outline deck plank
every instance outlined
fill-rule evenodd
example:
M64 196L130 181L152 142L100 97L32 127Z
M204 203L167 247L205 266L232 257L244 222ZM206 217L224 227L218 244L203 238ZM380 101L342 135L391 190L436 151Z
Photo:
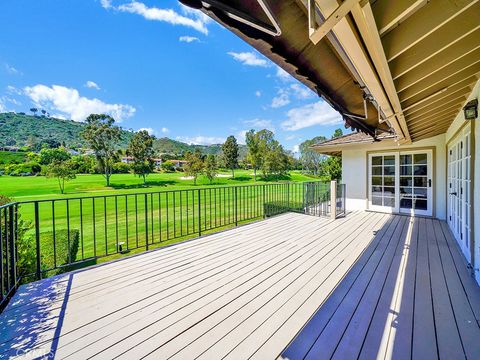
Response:
M117 261L22 286L0 318L0 358L14 356L17 350L54 350L57 359L114 358L201 358L304 359L392 358L397 359L480 358L480 289L467 271L467 264L446 223L433 219L364 212L355 212L336 220L291 213Z

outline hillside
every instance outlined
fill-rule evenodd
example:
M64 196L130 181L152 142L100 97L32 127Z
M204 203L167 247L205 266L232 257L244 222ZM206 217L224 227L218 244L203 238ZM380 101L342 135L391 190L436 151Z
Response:
M53 146L65 143L68 148L83 148L87 147L80 134L86 124L82 123L69 120L65 120L20 114L10 113L0 113L0 147L7 146L15 146L19 147L28 146L32 146L38 150L45 144ZM155 141L155 148L158 153L181 154L187 151L193 151L198 148L203 154L217 154L221 153L221 145L191 145L164 137L166 138L160 138ZM121 149L125 149L132 135L131 131L122 130L122 139L120 145ZM240 144L240 154L242 159L246 153L246 146Z

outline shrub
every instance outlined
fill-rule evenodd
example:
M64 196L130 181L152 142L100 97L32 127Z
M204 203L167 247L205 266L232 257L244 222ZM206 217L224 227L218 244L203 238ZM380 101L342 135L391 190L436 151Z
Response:
M175 165L170 161L166 161L161 164L161 169L165 172L174 172L175 170Z
M15 164L9 164L5 166L5 172L7 175L14 176L22 176L35 175L41 172L42 170L41 166L38 163L34 162L25 162L27 163Z
M131 168L131 167L129 164L121 162L117 162L113 164L113 166L112 173L119 174L126 174L130 172Z
M281 201L275 202L266 202L264 205L264 210L265 216L269 217L271 216L278 215L289 212L297 212L302 213L304 212L304 208L302 203L294 202L289 203Z
M55 231L55 248L54 246L53 231L43 232L40 234L41 242L40 246L41 252L41 264L42 270L52 269L55 265L55 256L56 258L56 265L59 266L70 264L75 262L79 246L79 229L70 229L70 241L68 238L68 231L65 229ZM68 271L68 267L62 267L54 272L58 274Z

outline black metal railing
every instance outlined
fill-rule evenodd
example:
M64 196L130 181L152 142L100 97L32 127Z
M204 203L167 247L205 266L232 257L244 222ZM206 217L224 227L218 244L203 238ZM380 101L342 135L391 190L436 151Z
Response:
M12 296L19 283L17 267L17 251L16 244L18 224L17 220L18 208L18 204L14 203L0 206L0 312L1 312L11 296Z
M2 206L0 224L1 230L1 296L2 302L14 291L20 280L26 282L67 271L77 267L96 263L98 259L127 252L147 250L207 233L291 211L317 216L331 216L330 183L316 182L300 183L283 183L226 187L214 187L169 191L29 201ZM31 224L22 233L23 251L19 254L16 250L16 240L18 233L18 215L23 224ZM34 258L33 263L23 262L18 266L18 256ZM336 213L343 208L345 201L337 201Z

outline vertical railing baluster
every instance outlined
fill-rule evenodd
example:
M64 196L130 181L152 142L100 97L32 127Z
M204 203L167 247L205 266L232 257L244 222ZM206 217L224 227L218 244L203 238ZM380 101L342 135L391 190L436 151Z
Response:
M14 207L13 205L9 207L10 216L9 214L10 239L10 277L12 281L12 285L10 288L16 287L17 280L16 275L16 255L15 257L16 250L16 246L15 242L16 238L15 233L16 231L14 225Z
M202 233L201 224L201 196L199 188L197 191L198 201L198 205L197 203L198 209L198 231L200 237Z
M93 197L92 200L92 209L93 227L93 245L94 255L95 259L97 257L96 242L96 220L95 201L95 197Z
M57 268L57 264L56 245L56 231L55 212L55 200L52 200L52 228L53 234L52 236L53 240L53 244L54 262L54 267L55 269Z
M129 231L128 214L128 195L125 195L125 215L126 233L126 248L128 251L129 247ZM117 250L118 252L118 249Z
M119 196L115 195L115 234L116 242L115 240L116 245L116 249L115 252L118 252L119 246L119 230L118 211L118 197Z
M39 203L35 201L34 206L34 215L35 229L36 251L36 276L37 280L40 280L42 276L41 271L41 264L40 233L39 212Z
M4 298L5 289L4 278L4 251L3 244L4 238L3 233L4 225L3 227L4 218L2 215L3 212L1 208L0 211L0 302L2 302Z
M155 242L155 238L154 235L155 231L154 226L154 208L153 193L150 193L150 206L151 224L151 232L152 244L156 243Z
M162 213L161 208L162 210L161 201L161 193L159 193L158 196L159 214L158 213L159 223L159 241L162 242Z
M138 221L138 196L139 195L135 194L135 220L136 238L136 248L140 247L139 246L139 238Z
M144 197L144 208L145 216L144 214L145 220L145 245L147 251L149 249L149 245L148 224L148 200L147 196L148 196L145 192Z
M83 200L81 197L79 201L80 211L80 237L82 252L82 260L84 260L84 239L83 220Z
M70 246L71 242L70 233L70 214L69 201L67 198L66 203L66 207L67 225L67 257L69 265L72 261L71 260L71 255Z

